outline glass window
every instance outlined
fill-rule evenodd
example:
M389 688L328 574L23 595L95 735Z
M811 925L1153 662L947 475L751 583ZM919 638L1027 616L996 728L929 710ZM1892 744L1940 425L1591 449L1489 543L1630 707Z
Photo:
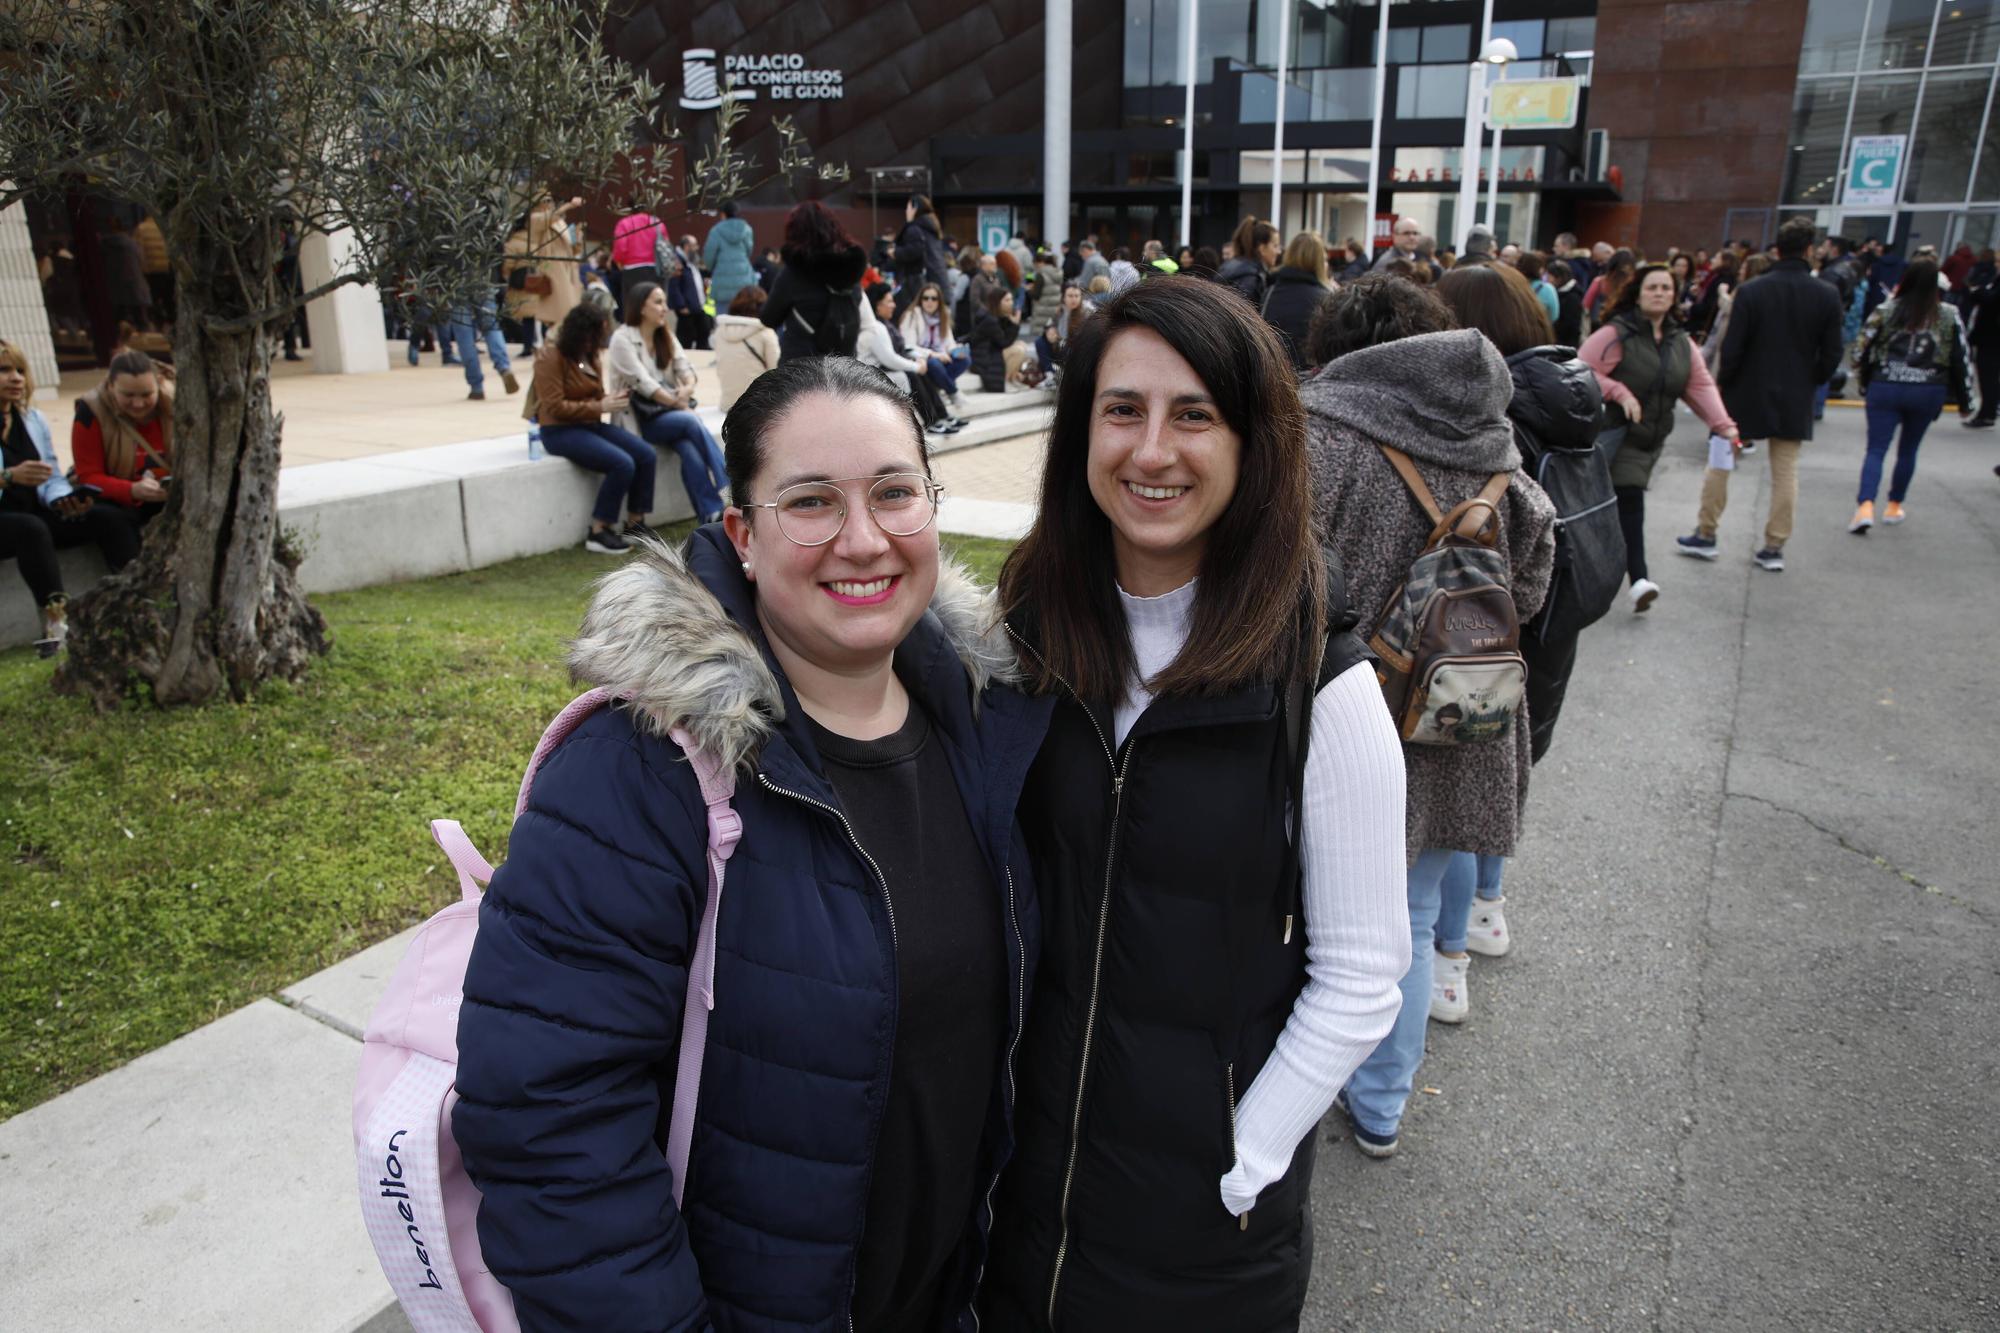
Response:
M1786 201L1819 203L1830 202L1842 164L1843 134L1854 82L1851 78L1802 81L1797 85L1782 197Z
M1993 116L1988 119L1980 152L1972 193L1974 200L1989 201L2000 199L2000 116Z
M1182 85L1185 76L1184 15L1180 0L1125 0L1124 70L1126 87L1154 87ZM1204 86L1211 81L1215 59L1224 57L1247 62L1250 48L1251 0L1203 0L1198 17L1196 82Z
M1152 25L1152 5L1149 0L1126 0L1124 32L1124 86L1131 89L1151 86L1151 56L1154 31Z
M1560 54L1574 52L1586 52L1594 50L1595 18L1574 18L1554 19L1548 20L1544 48L1548 54Z
M1286 82L1286 124L1340 121L1367 121L1373 118L1373 67L1302 69ZM1274 120L1276 79L1269 73L1245 73L1241 79L1240 124L1269 124Z
M1993 0L1951 0L1943 6L1936 30L1936 42L1930 58L1933 65L1979 64L1992 62L2000 52L2000 5Z
M1516 45L1518 56L1524 60L1539 59L1544 53L1544 23L1539 20L1493 23L1492 37L1509 39Z
M1850 133L1856 136L1909 134L1916 104L1921 76L1914 74L1889 75L1859 79Z
M1434 118L1462 120L1465 114L1468 77L1467 67L1462 65L1405 66L1396 72L1395 116L1400 119Z
M1937 0L1872 0L1862 43L1861 70L1921 68L1926 62L1933 20L1937 12Z
M1422 63L1466 62L1470 61L1471 26L1467 24L1428 25L1422 29Z
M1912 138L1903 194L1904 202L1929 203L1958 202L1964 198L1972 167L1976 133L1966 132L1980 123L1991 79L1990 70L1932 74L1925 83L1917 134Z
M1388 61L1392 64L1416 63L1419 59L1420 29L1392 27L1389 34L1389 48ZM1367 56L1371 65L1376 60L1379 35L1379 29L1372 28Z
M1799 67L1800 74L1856 71L1866 7L1851 0L1812 0L1808 11Z
M1164 86L1180 84L1184 82L1186 54L1184 29L1185 19L1180 0L1152 0L1151 69L1148 86ZM1197 62L1196 78L1197 84L1208 82L1212 77L1210 65Z
M1249 0L1202 0L1198 14L1198 82L1208 82L1215 59L1230 58L1248 62L1250 58L1252 5ZM1181 76L1177 72L1168 82L1180 82Z

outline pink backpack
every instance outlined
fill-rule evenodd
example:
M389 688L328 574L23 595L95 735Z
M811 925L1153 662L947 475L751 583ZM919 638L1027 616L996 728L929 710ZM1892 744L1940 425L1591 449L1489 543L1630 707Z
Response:
M483 1265L475 1224L481 1196L466 1174L451 1132L457 1057L457 1024L464 978L477 926L480 887L494 871L454 820L436 820L431 833L457 873L463 897L437 913L419 930L372 1014L365 1036L352 1117L363 1219L383 1269L415 1333L519 1333L511 1294ZM683 729L670 732L690 760L708 808L708 888L691 963L667 1147L676 1204L682 1200L710 1010L714 1004L715 934L726 863L741 834L741 820L731 807L735 775L698 750ZM515 816L526 808L534 777L549 753L611 697L599 688L575 698L547 728L525 770Z

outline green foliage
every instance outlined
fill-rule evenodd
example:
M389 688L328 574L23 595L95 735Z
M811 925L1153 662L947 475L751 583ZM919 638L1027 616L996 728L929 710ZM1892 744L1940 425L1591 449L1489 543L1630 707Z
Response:
M447 903L457 889L426 831L429 818L456 817L489 855L502 856L521 767L548 718L573 695L563 656L604 558L566 551L447 578L326 596L319 601L335 633L335 648L305 682L269 684L244 704L164 712L136 705L106 715L47 691L48 665L26 649L0 655L0 715L10 719L10 762L0 770L0 939L7 941L0 991L0 1119L13 1114L417 922ZM1006 544L963 539L950 545L985 580L996 575Z

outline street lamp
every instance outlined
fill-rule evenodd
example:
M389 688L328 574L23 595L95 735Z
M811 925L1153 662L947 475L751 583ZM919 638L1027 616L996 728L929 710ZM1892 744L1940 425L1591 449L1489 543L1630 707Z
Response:
M1482 63L1493 67L1495 83L1504 79L1504 68L1518 58L1518 49L1511 40L1501 37L1489 39L1482 53ZM1497 200L1500 178L1501 128L1496 125L1493 132L1493 153L1489 184L1488 203L1485 218L1486 226L1495 232L1497 246Z
M1455 230L1461 255L1478 207L1477 171L1481 155L1481 127L1486 71L1489 65L1502 66L1518 58L1518 50L1509 39L1491 37L1483 46L1480 58L1470 63L1461 165L1461 177ZM1491 34L1492 0L1487 0L1482 35Z

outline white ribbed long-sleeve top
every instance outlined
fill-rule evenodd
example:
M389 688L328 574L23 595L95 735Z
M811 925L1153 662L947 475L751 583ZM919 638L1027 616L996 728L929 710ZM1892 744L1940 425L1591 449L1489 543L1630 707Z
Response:
M1405 817L1406 784L1402 750L1371 666L1362 662L1328 683L1314 701L1303 789L1301 848L1308 979L1268 1061L1241 1099L1236 1115L1237 1162L1220 1181L1221 1201L1236 1216L1252 1208L1260 1191L1283 1175L1297 1147L1320 1121L1351 1074L1390 1030L1400 1006L1399 982L1411 962L1411 938L1406 900ZM1188 634L1197 583L1150 599L1119 592L1134 648L1136 677L1115 712L1115 744L1119 746L1152 699L1144 684L1176 659Z

